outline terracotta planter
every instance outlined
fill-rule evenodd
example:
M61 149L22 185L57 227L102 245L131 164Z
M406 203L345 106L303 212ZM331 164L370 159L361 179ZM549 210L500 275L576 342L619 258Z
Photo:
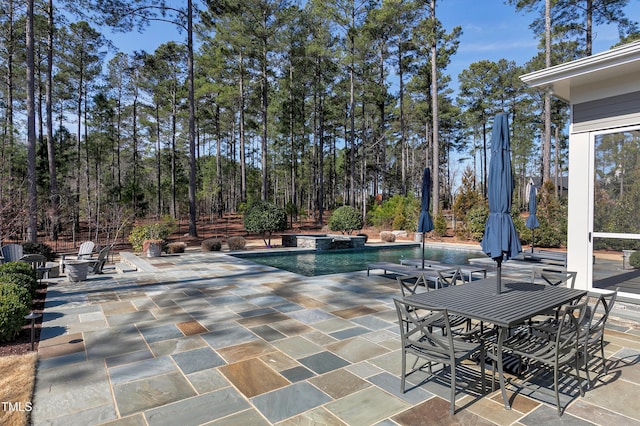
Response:
M162 253L163 244L163 240L146 240L143 244L143 253L148 257L160 257Z

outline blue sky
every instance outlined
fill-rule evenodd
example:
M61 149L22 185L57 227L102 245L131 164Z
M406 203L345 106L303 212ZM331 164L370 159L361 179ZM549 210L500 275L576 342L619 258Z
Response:
M445 28L449 31L456 25L460 25L463 31L458 52L453 58L448 70L455 87L458 74L472 63L484 59L495 61L501 59L514 60L518 65L522 65L537 53L537 41L529 26L535 16L516 12L514 7L505 4L503 0L439 0L437 4L437 13ZM128 53L141 50L152 52L160 45L172 40L183 42L186 38L185 33L180 34L173 25L166 23L155 23L143 33L110 34L104 29L106 35L118 49ZM617 28L613 26L595 27L594 36L594 54L609 49L617 40ZM627 16L640 20L640 0L631 0L627 9Z

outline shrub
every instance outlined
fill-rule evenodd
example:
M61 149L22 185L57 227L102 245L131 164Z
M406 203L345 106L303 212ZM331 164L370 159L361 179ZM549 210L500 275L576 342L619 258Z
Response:
M38 283L37 279L32 276L31 274L27 275L22 273L16 273L2 272L0 275L0 283L8 283L13 284L26 289L31 298L34 296L37 289ZM31 299L27 300L30 302Z
M447 224L445 216L441 213L439 213L436 217L434 223L434 231L438 237L442 237L446 235L447 228Z
M266 202L257 202L248 207L244 217L244 226L247 231L261 234L266 245L271 246L271 236L273 232L284 231L287 226L287 216L285 210L275 204Z
M227 243L229 250L242 250L244 249L246 245L246 241L244 237L240 236L235 236L228 238Z
M28 263L17 261L12 262L8 262L4 264L0 265L0 273L12 273L10 274L17 273L27 275L31 277L35 280L37 277L36 271Z
M11 341L15 339L16 335L21 329L25 323L24 316L28 314L30 309L30 299L28 290L15 284L5 283L0 284L0 341Z
M167 245L167 249L168 253L172 254L179 253L184 253L187 246L185 242L172 242Z
M381 231L380 234L380 239L385 242L395 242L396 237L394 233L389 231Z
M486 222L489 214L488 206L485 202L481 202L472 208L467 212L466 219L466 227L469 233L470 238L476 241L481 241L483 237L485 229Z
M630 255L629 260L629 264L633 267L637 269L638 268L640 268L640 251L635 251Z
M362 216L358 210L350 206L341 206L333 212L328 221L328 226L331 231L339 231L344 234L344 233L351 234L352 231L362 229L363 225Z
M56 259L57 255L53 249L49 245L42 243L25 242L27 243L23 243L23 250L24 254L40 254L46 257L48 261L53 261Z
M201 250L206 252L215 251L220 251L222 247L222 242L218 239L213 238L209 239L205 239L201 244Z
M128 238L129 241L132 245L133 251L142 251L144 240L166 240L173 230L173 224L169 221L164 221L159 223L152 223L143 225L135 226L132 230Z
M410 196L404 197L400 195L396 195L385 201L380 205L374 204L367 217L368 222L373 226L380 228L388 228L399 229L409 231L415 231L419 217L420 205L420 199Z

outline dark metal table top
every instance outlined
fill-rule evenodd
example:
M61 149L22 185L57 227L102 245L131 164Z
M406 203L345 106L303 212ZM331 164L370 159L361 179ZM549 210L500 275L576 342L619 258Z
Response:
M587 294L587 290L580 290L563 287L549 286L524 282L502 280L502 292L496 295L496 277L471 282L466 284L448 287L408 296L405 300L427 307L435 307L446 308L450 313L462 315L469 318L487 322L503 327L512 327L522 323L528 319L549 310L571 302Z

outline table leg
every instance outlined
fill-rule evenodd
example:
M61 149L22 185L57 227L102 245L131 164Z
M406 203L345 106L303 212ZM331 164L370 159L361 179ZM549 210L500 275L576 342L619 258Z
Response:
M504 404L506 411L511 409L507 396L505 386L504 372L503 365L503 356L502 349L505 336L508 332L508 327L500 327L498 332L497 355L496 353L498 371L500 388L503 399Z

